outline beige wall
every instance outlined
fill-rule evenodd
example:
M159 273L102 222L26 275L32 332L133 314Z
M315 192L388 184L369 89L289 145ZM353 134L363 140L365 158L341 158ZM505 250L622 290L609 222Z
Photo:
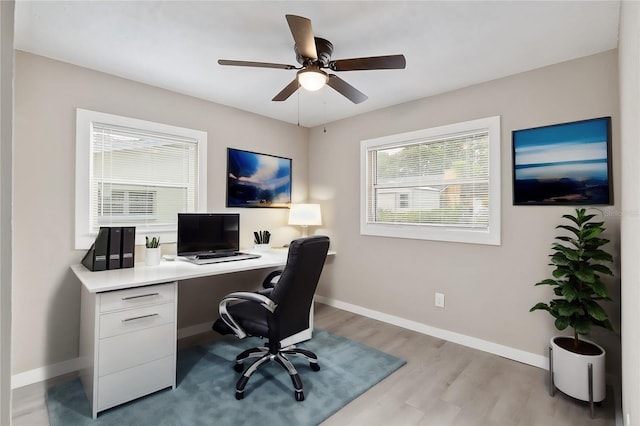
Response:
M622 280L622 366L624 373L622 379L622 400L625 425L640 425L640 334L637 329L640 322L640 265L638 261L640 250L640 187L638 183L640 179L640 148L638 144L640 137L640 83L638 79L640 72L640 2L622 2L620 14L619 57L620 83L620 121L622 145L622 220L621 224Z
M620 193L620 159L618 105L617 51L609 52L556 65L343 120L311 131L309 196L322 202L323 216L335 250L339 253L328 267L318 293L325 297L441 329L477 338L542 356L546 355L549 338L556 333L552 317L542 312L529 313L529 307L552 296L549 288L533 287L534 283L549 276L548 257L561 215L571 211L570 207L512 206L511 130L603 116L613 116L613 161L615 200ZM359 234L359 202L360 198L359 145L361 140L495 115L501 115L502 139L501 159L502 175L502 245L497 247L491 246L364 236ZM607 306L618 333L597 332L594 337L608 349L614 370L619 368L619 276L611 282L612 295L617 301ZM609 249L617 259L614 270L619 272L619 218L617 205L605 208L608 239L612 240ZM434 307L434 292L445 293L446 309Z
M83 252L73 250L75 171L75 108L82 108L201 130L208 132L208 211L225 211L226 147L233 147L293 158L293 201L304 201L307 196L308 164L308 130L223 106L26 53L17 51L15 91L14 208L15 232L13 298L13 374L19 373L72 359L78 356L79 304L79 283L70 271L69 265L80 262ZM179 328L210 321L217 315L217 294L239 285L246 287L244 280L262 278L256 274L246 273L218 281L215 287L205 285L207 280L195 280L181 287L180 304L191 303L202 308L180 309ZM298 231L285 225L288 209L237 209L241 214L241 247L252 245L252 230L271 229L275 244L287 243ZM175 252L175 246L164 246L163 252Z

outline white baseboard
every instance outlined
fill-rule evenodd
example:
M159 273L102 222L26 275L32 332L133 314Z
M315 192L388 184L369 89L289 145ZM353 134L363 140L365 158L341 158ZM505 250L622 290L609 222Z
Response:
M366 308L359 306L335 300L323 296L315 295L315 301L377 320L407 329L469 347L527 364L544 369L548 369L549 364L548 357L539 355L469 336L443 329L438 328Z
M12 375L11 380L11 388L14 389L41 382L59 376L71 373L80 370L81 367L80 358L74 358L69 360L54 364L38 368L21 373Z
M548 369L548 357L538 355L473 337L430 326L420 323L347 303L316 295L315 300L321 303L394 325L407 329L480 350L530 365L544 369ZM58 376L80 370L80 362L78 357L70 360L20 373L12 376L12 389L18 388L43 381ZM177 333L179 339L211 331L211 323L207 322L179 329Z

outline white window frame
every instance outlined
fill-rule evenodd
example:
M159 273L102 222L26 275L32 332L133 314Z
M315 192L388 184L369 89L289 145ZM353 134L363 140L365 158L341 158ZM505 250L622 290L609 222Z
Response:
M361 174L360 191L360 233L363 235L467 243L493 245L501 245L501 176L500 155L501 141L500 116L494 116L485 118L425 129L361 141L360 148L360 170ZM487 131L489 139L489 225L487 229L467 228L415 224L378 223L369 220L368 208L370 204L368 187L369 169L369 151L396 148L414 144L418 141L424 141L441 139L475 131Z
M93 174L92 145L92 134L93 122L102 123L145 131L168 134L196 140L197 144L198 167L197 186L198 191L196 211L203 212L207 210L207 133L202 131L99 112L77 108L76 113L76 179L75 186L76 190L75 205L75 249L88 249L94 241L97 233L91 231L91 178ZM162 242L171 243L176 241L177 217L176 219L176 227L168 230L147 230L155 236L160 236ZM146 230L142 227L136 227L136 245L143 245Z

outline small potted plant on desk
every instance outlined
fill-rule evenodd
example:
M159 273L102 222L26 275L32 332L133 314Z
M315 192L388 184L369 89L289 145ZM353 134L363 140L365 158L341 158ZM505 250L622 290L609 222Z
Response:
M606 391L605 374L605 350L595 343L579 337L590 334L591 328L595 326L613 330L612 325L605 310L600 306L599 301L609 301L608 291L601 279L601 275L613 276L612 270L602 262L613 262L612 255L600 248L610 241L602 238L603 222L593 221L596 215L586 213L586 209L576 209L575 215L567 214L562 216L571 223L555 227L568 231L568 235L559 235L554 238L560 241L552 244L551 265L555 267L552 274L553 278L542 280L534 285L549 285L553 287L555 298L548 303L538 303L529 310L547 310L555 319L555 325L558 330L564 330L569 327L573 330L573 336L559 336L551 338L549 350L550 394L554 396L555 388L574 398L589 402L592 418L594 409L593 404L604 400Z
M160 237L154 237L150 240L148 236L146 236L145 253L145 264L148 266L154 266L159 265L160 261Z

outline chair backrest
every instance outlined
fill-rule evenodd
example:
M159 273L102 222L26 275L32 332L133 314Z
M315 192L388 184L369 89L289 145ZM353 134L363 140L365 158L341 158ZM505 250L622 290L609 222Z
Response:
M324 264L329 246L329 238L325 236L311 236L294 240L290 244L286 266L270 297L278 305L276 310L269 320L269 328L271 332L269 339L278 341L295 334L309 327L309 313L313 299Z

